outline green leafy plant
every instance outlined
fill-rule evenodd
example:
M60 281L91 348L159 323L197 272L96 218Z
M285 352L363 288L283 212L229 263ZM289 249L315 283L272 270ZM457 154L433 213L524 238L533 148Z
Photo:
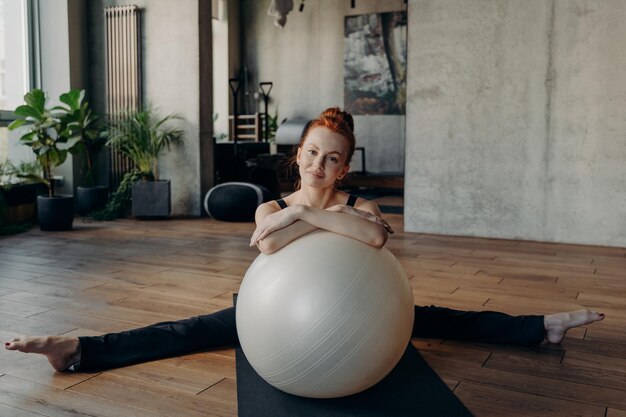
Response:
M24 96L25 104L18 106L14 111L18 118L8 126L9 130L13 130L23 126L28 127L27 132L20 137L20 142L25 145L31 147L43 169L42 181L47 185L50 197L54 197L54 183L52 179L52 169L62 164L66 159L69 153L81 139L77 134L75 127L70 126L71 120L69 111L63 107L48 108L46 104L47 100L44 91L35 88Z
M107 221L116 219L124 216L128 204L131 199L132 189L132 184L141 178L140 171L134 170L125 174L117 189L111 196L105 208L91 213L87 216L90 220L101 221Z
M64 110L65 114L63 119L67 126L70 136L80 138L71 152L83 154L84 159L83 177L85 185L94 185L94 180L93 167L96 159L107 142L108 134L105 124L102 119L93 113L85 99L85 91L75 89L60 96L60 101L68 107L61 106L57 108Z
M108 145L115 147L134 162L143 179L159 181L158 158L165 149L170 149L171 145L177 145L182 143L184 132L180 129L166 126L167 123L173 120L181 120L180 116L173 114L161 118L152 107L148 107L136 112L124 112L119 119L111 123Z
M0 189L5 188L9 188L14 181L14 174L15 168L9 160L4 163L0 162Z
M42 173L42 168L38 160L30 162L20 162L17 166L10 161L6 161L4 164L0 163L0 188L4 188L7 189L16 184L33 183L38 183L43 182Z
M279 126L278 117L278 107L275 112L274 116L268 113L268 121L269 139L272 143L275 139L276 132ZM282 121L284 122L286 119Z

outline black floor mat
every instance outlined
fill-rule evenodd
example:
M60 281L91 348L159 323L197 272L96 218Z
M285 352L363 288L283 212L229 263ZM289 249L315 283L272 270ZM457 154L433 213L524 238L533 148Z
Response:
M409 344L401 360L391 373L375 386L363 392L347 397L332 399L312 399L299 397L284 393L265 382L252 368L239 346L236 350L238 407L238 416L243 417L340 417L355 416L362 417L379 416L465 417L471 414L423 359L413 345Z

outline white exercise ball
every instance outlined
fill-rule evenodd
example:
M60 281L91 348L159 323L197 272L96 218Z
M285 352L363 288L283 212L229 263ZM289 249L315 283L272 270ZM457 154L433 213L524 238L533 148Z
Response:
M236 323L241 348L252 366L263 379L280 390L303 397L328 398L347 396L369 388L385 377L400 360L410 339L414 317L413 295L405 271L394 256L385 248L377 249L351 238L324 231L318 231L304 236L271 255L260 254L249 268L240 287L236 311Z

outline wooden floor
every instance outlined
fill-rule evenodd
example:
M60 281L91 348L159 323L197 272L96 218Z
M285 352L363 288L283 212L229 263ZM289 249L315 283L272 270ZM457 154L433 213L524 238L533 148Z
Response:
M491 309L514 313L547 313L587 307L607 313L606 321L572 331L560 346L506 347L439 340L412 340L429 363L476 416L626 416L626 249L395 233L387 246L401 261L410 275L416 303L467 309ZM136 327L155 322L211 312L231 305L231 294L237 291L242 275L258 253L247 245L253 224L222 223L207 219L180 219L164 221L144 222L125 220L107 223L87 223L77 220L74 231L59 233L30 232L0 239L0 338L4 340L23 334L53 334L90 335ZM0 350L0 416L229 416L237 413L234 351L230 349L169 359L96 374L54 373L43 357ZM387 215L395 230L402 230L402 215Z

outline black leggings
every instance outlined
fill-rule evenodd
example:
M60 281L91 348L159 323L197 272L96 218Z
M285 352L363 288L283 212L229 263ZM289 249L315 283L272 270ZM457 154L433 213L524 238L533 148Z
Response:
M176 321L157 323L146 327L93 337L80 337L81 361L78 367L79 371L97 371L215 348L234 345L238 343L235 318L235 308L231 307L214 313ZM417 337L452 339L491 343L532 345L540 343L545 335L543 316L511 316L503 313L486 311L480 312L459 311L435 306L423 307L415 306L415 318L412 336Z

